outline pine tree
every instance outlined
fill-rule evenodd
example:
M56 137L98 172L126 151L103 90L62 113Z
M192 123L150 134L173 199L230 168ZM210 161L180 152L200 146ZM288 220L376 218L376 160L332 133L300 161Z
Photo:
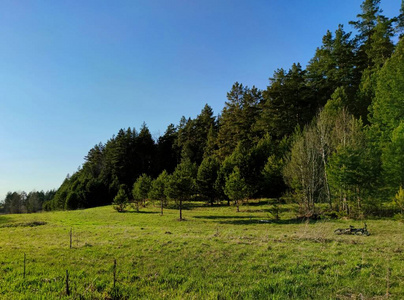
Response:
M317 49L315 55L311 60L307 68L307 85L311 88L311 92L315 97L317 105L321 107L329 100L333 92L339 87L343 87L349 99L345 104L350 106L354 96L356 94L359 84L361 75L356 71L355 50L355 43L350 39L351 33L345 32L341 24L335 32L335 37L329 30L323 38L323 45ZM352 106L350 110L354 109Z
M118 192L116 196L114 197L113 204L114 209L118 211L119 212L124 212L128 203L128 198L125 185L121 185Z
M235 202L237 208L237 212L241 211L239 209L240 201L248 197L249 193L248 188L243 177L241 176L240 171L238 167L235 167L233 171L230 175L226 180L225 187L225 192L228 197Z
M399 125L394 130L391 135L391 141L383 147L382 160L386 186L390 189L392 195L400 186L404 186L404 116Z
M278 69L270 80L270 84L263 93L263 100L260 105L262 111L256 125L257 130L269 133L276 140L280 140L285 136L291 134L298 125L303 126L308 123L317 109L317 104L312 102L313 98L310 96L305 77L306 71L302 69L301 64L293 64L292 68L287 72L282 69Z
M164 170L156 179L152 181L150 190L148 194L148 198L156 200L160 200L161 210L161 215L163 215L163 207L167 197L166 198L165 190L167 186L169 181L169 177L167 172Z
M217 146L218 144L217 156L222 162L226 156L230 155L240 142L250 144L255 139L254 128L256 120L259 114L258 104L262 101L262 96L260 91L256 87L251 88L245 87L240 83L236 82L227 96L228 101L226 103L219 120L219 131L217 137Z
M404 97L402 96L404 93L404 40L401 39L396 48L395 52L389 60L385 64L377 75L377 84L375 92L375 98L370 109L371 113L371 124L378 127L383 136L381 140L388 141L392 132L399 124L404 117Z
M198 169L197 178L197 184L199 193L208 199L209 203L213 206L215 198L217 197L217 193L215 188L215 184L218 176L218 172L220 168L220 163L216 158L212 157L207 157L203 159L203 160Z
M180 215L179 220L182 221L182 205L185 200L190 200L191 196L195 193L196 188L196 184L195 180L197 171L196 165L189 160L185 158L176 168L172 175L170 177L167 187L165 191L166 195L171 199L176 199L179 203L179 211Z
M145 173L138 177L138 178L133 185L132 193L134 201L135 201L136 211L139 212L139 207L142 202L144 207L149 192L151 187L151 178Z
M172 173L180 160L180 151L176 146L176 142L178 135L177 130L173 124L170 124L167 128L163 136L159 137L156 147L156 163L157 167L156 170L160 173L165 169L168 173Z

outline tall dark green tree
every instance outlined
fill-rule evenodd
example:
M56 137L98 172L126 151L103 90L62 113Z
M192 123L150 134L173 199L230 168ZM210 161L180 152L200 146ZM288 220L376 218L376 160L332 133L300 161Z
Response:
M372 103L370 111L370 119L373 126L377 126L379 129L383 140L388 140L391 136L392 131L399 125L404 116L404 99L402 95L404 94L404 41L402 38L397 46L394 54L385 64L377 75L377 84L375 92L375 98Z
M362 13L357 15L358 20L349 22L359 31L356 37L357 44L357 70L362 72L360 88L356 98L355 107L356 107L355 116L360 117L367 123L368 109L374 97L375 89L375 74L390 56L394 48L391 38L394 33L393 22L394 21L382 15L382 11L379 6L381 0L366 0L361 4Z
M396 31L398 32L400 40L404 35L404 0L402 0L401 3L400 13L398 17L397 16L397 20Z
M177 145L181 150L183 157L187 157L193 162L199 165L202 161L206 146L207 146L208 136L211 129L216 127L216 120L213 115L213 111L211 107L206 104L200 114L194 119L188 119L185 123L183 119L179 128L178 133Z
M340 24L334 35L329 31L323 38L323 43L321 47L317 49L314 57L310 62L307 68L307 83L311 90L310 91L315 97L315 101L319 106L323 106L337 88L343 87L348 96L347 102L343 104L350 107L351 111L355 108L351 104L359 86L361 74L356 70L355 47L355 43L350 39L351 33L346 33Z
M390 196L394 196L394 194L399 188L404 186L404 116L399 125L393 131L391 135L391 141L386 144L383 148L382 158L385 181L385 183L390 192Z
M176 166L180 161L180 151L176 145L176 141L178 136L177 130L173 124L170 124L167 128L165 132L162 136L158 138L158 141L156 147L156 161L158 174L165 170L169 173L173 172Z
M217 137L217 147L218 145L217 155L222 162L225 157L232 153L239 143L251 143L256 139L254 129L255 123L259 115L259 110L258 105L262 100L261 92L256 87L248 88L237 82L233 86L230 92L227 93L227 100L219 121L219 129Z
M282 69L278 69L274 74L273 78L270 78L270 84L263 93L263 99L260 106L262 111L259 119L256 125L258 131L268 132L274 139L279 140L286 136L294 132L296 126L302 126L310 121L319 106L313 101L306 83L305 70L303 70L300 64L293 64L292 68L287 72Z

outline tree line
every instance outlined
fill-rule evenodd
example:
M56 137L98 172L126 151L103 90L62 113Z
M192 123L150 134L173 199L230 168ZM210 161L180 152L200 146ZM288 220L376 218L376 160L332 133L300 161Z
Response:
M45 191L32 191L28 193L24 192L8 192L3 202L1 207L0 212L16 214L21 213L32 213L36 212L41 211L44 203L51 200L55 196L56 190Z
M236 82L227 94L227 100L220 115L215 116L210 106L206 105L195 119L182 117L178 125L170 124L162 136L154 141L145 123L138 132L135 128L122 129L107 142L96 145L89 151L81 168L73 176L68 176L52 198L43 202L43 208L47 210L84 208L113 203L118 210L124 210L127 202L131 202L138 211L148 198L161 201L162 209L167 200L176 200L181 208L183 201L204 200L210 204L223 200L238 202L243 199L264 197L292 199L300 205L302 214L311 216L317 214L320 208L353 217L399 209L393 200L404 183L404 43L402 36L404 28L404 1L399 16L392 18L383 16L379 0L364 0L356 20L349 23L357 30L355 36L340 24L335 32L327 31L306 68L295 62L288 70L282 68L275 71L266 89L262 90Z

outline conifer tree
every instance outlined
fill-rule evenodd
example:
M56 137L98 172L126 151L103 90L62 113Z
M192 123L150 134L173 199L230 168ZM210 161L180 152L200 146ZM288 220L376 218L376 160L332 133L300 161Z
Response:
M168 184L169 178L168 174L164 169L163 171L157 178L152 181L150 190L147 196L151 199L160 200L161 211L161 215L163 215L163 211L164 203L165 202L167 197L166 198L165 190Z
M133 185L132 193L136 208L137 212L139 211L139 207L142 202L144 207L149 192L151 187L151 177L144 173L139 177Z
M188 159L186 157L176 168L172 175L170 176L167 187L165 190L166 195L171 199L177 200L179 205L179 220L182 221L183 220L182 213L182 206L184 201L190 200L191 196L195 193L196 188L196 184L195 180L197 171L197 166Z
M230 175L226 180L225 187L225 192L228 197L235 202L237 208L237 212L239 212L240 201L245 199L247 198L249 194L249 190L246 183L245 182L244 178L242 178L240 171L238 167L235 167L233 171Z
M199 193L208 199L209 203L213 206L215 198L217 197L217 193L215 188L215 184L218 176L218 172L220 168L220 163L216 158L212 157L205 157L202 162L198 169L197 178L197 185Z
M128 203L128 198L125 185L121 185L118 192L116 196L114 197L113 204L114 209L118 211L119 212L124 212Z

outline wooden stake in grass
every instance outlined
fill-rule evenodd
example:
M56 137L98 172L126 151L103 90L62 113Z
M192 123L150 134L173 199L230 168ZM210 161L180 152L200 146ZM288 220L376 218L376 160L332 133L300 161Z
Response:
M115 290L116 282L116 268L117 266L116 259L114 259L113 275L113 287Z
M24 252L24 264L23 275L24 280L26 276L26 255Z
M70 295L69 284L69 277L68 270L66 270L66 295L70 296L68 295Z
M72 227L70 230L70 250L72 247Z

